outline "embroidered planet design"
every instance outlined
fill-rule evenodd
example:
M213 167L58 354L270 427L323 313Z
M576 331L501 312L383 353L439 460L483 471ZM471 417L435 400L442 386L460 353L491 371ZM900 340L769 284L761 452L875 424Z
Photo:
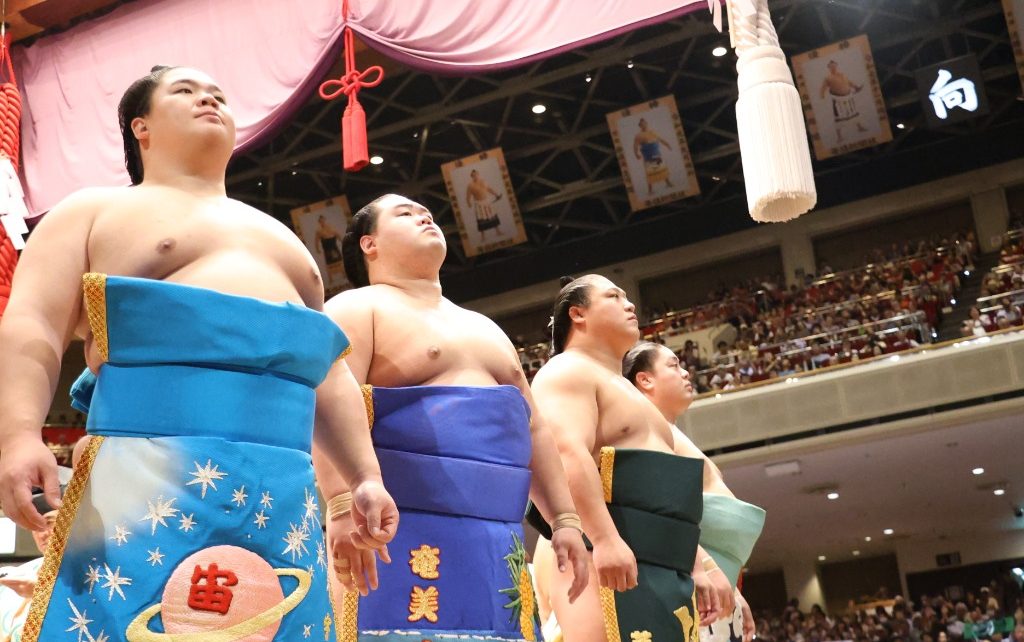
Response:
M200 550L183 560L176 568L165 585L161 602L143 610L126 629L127 642L271 642L279 629L282 618L304 599L311 585L311 575L304 569L275 569L255 553L237 546L221 545ZM299 583L286 598L279 577L294 577ZM149 626L158 615L165 633L154 631Z

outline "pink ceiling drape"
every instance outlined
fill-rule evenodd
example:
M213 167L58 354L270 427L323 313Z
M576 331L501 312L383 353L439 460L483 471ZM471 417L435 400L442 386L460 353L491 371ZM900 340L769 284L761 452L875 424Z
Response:
M24 103L22 126L23 178L30 215L42 214L74 190L84 187L128 184L116 116L116 104L129 84L156 64L190 65L210 73L226 92L237 119L239 149L254 145L281 126L309 96L339 55L343 23L340 0L135 0L104 16L13 51ZM704 0L350 0L351 27L368 44L402 63L421 70L454 74L480 72L518 65L708 5Z

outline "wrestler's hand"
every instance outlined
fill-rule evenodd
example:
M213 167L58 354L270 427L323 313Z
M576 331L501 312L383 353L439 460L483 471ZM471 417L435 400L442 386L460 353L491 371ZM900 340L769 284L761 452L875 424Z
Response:
M695 587L696 601L696 606L702 626L710 625L721 617L722 611L718 594L711 579L699 564L694 569L692 575Z
M734 596L734 589L723 571L716 566L714 569L710 570L707 574L711 581L718 596L718 600L721 610L720 618L731 618L735 607Z
M557 529L553 534L551 541L557 560L557 565L559 572L566 572L568 565L572 564L573 580L568 592L569 603L572 604L582 594L589 582L589 555L584 544L581 532L575 528L566 527Z
M378 589L378 577L375 552L371 549L359 549L352 543L351 534L357 530L350 513L330 520L327 525L327 537L332 559L333 568L338 579L347 591L357 591L364 596L368 595L369 591ZM382 560L389 562L386 546L382 552Z
M638 583L638 572L636 559L630 547L616 534L607 539L594 542L593 561L599 576L600 585L618 591L625 591L636 587Z
M12 436L5 440L0 451L0 502L5 514L18 525L29 530L42 531L49 528L45 519L33 505L31 493L34 486L43 488L48 503L55 509L61 506L59 483L55 456L45 445L38 435L25 434L20 436Z
M756 623L749 605L740 592L736 589L735 594L736 603L741 607L742 619L742 636L743 642L752 642L756 633Z
M350 537L357 549L375 549L384 561L390 562L388 555L386 544L394 538L398 526L399 516L396 504L381 482L376 480L359 482L351 491L353 500L351 512L354 528Z
M28 578L6 577L0 579L0 585L8 588L12 590L21 597L25 599L31 599L36 583L36 578Z

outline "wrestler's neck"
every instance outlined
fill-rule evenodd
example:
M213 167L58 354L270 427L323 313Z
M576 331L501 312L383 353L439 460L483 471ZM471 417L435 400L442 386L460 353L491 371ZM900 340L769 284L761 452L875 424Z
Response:
M384 266L374 266L370 268L369 281L375 285L380 284L390 286L419 301L432 304L440 303L443 298L438 270L430 270L414 271L407 269L388 269Z
M589 335L583 331L574 331L567 341L565 351L567 353L574 353L583 356L617 374L621 374L622 360L631 345L623 346L614 341L609 341L607 337Z
M224 163L195 161L191 162L163 157L150 157L145 159L143 185L169 187L200 197L226 197L225 175L226 167Z

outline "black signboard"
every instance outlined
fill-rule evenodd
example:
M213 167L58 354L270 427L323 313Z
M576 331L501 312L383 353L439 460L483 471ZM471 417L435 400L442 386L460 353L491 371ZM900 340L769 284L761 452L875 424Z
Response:
M941 127L973 118L988 113L989 105L980 68L976 56L971 54L920 69L915 72L922 105L928 125L932 127Z

